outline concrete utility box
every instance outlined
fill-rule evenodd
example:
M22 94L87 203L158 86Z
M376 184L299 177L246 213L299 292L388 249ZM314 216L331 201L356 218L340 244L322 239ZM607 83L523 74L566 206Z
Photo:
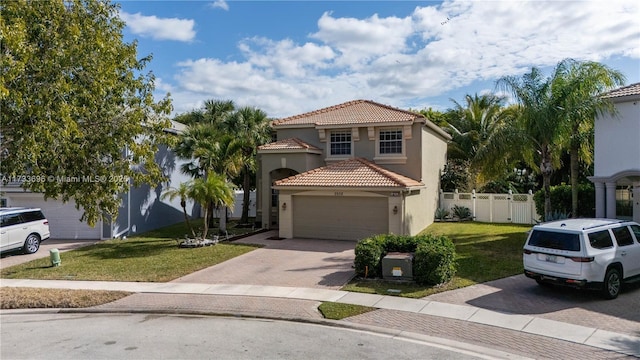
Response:
M413 262L413 254L409 253L404 253L392 252L383 257L382 262L382 268L383 278L386 280L413 280L412 264Z

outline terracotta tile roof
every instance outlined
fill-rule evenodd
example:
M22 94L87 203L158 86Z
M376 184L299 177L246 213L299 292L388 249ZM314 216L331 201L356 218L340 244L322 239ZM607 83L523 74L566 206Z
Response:
M317 150L321 151L322 150L301 140L297 138L289 138L266 144L262 145L258 147L258 150Z
M640 83L635 83L630 85L619 88L608 92L603 95L602 96L602 97L607 98L615 98L634 95L640 95Z
M420 182L385 169L362 158L354 158L312 170L281 180L275 182L275 186L308 187L338 187L361 188L403 188L423 186Z
M318 126L327 125L357 124L378 123L387 123L412 121L416 119L426 120L422 115L408 111L403 110L367 100L355 100L349 102L293 116L276 120L272 122L273 127L292 125L314 125Z

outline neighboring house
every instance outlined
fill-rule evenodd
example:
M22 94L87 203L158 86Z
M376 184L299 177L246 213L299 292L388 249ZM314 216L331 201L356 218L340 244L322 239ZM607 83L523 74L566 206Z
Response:
M448 134L421 115L366 100L357 100L314 111L273 121L272 126L277 136L276 141L258 148L257 200L257 221L264 229L278 228L280 237L318 238L355 240L379 233L415 235L433 222L438 202L440 176L446 162L447 142L451 139Z
M636 221L640 221L640 82L608 92L604 97L610 99L616 107L618 114L601 116L595 120L595 141L594 174L590 179L595 184L596 200L596 217L619 218L631 218Z
M180 165L184 162L165 146L160 146L155 156L156 162L161 166L162 170L168 181L153 188L148 185L143 185L137 188L131 185L128 192L121 194L122 202L117 219L113 221L101 221L93 227L79 220L83 211L75 209L75 201L64 203L60 200L52 199L45 200L42 194L23 190L19 183L3 185L0 191L0 197L4 206L14 206L37 207L42 209L49 222L52 239L69 239L88 240L105 239L140 233L183 221L184 217L179 198L172 201L160 198L164 190L171 186L176 187L179 183L189 181L190 177L180 172ZM176 122L172 122L172 128L165 131L176 134L183 130L184 125ZM192 215L198 215L193 207L193 203L187 202L187 211Z

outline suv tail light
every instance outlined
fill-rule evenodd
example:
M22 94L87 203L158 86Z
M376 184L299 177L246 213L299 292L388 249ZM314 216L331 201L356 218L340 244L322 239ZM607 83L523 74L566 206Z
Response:
M572 257L568 258L575 262L592 262L594 261L594 257Z
M44 225L48 225L48 221L44 221L43 223Z

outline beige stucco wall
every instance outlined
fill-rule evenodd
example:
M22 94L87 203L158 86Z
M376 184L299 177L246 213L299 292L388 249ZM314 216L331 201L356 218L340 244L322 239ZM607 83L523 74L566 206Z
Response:
M420 194L420 205L412 212L424 217L421 222L416 222L420 226L425 227L433 223L439 199L440 181L441 173L446 164L447 143L443 141L442 137L429 128L424 126L421 139L422 145L422 181L426 187Z

